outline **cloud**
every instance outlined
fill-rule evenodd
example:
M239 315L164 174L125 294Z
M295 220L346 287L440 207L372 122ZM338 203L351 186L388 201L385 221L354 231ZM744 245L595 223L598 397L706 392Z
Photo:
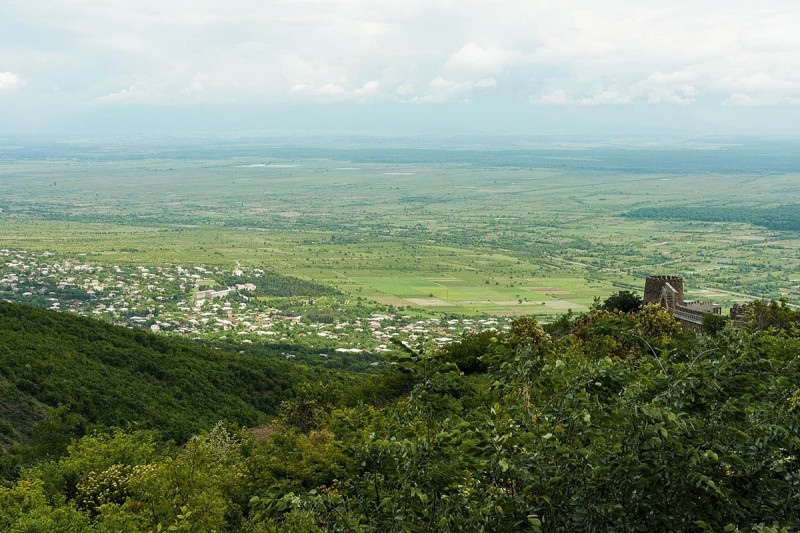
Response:
M615 104L623 104L631 102L631 96L623 92L616 87L612 86L611 87L603 88L587 95L575 95L569 94L565 89L554 89L537 96L530 99L532 103L541 104L564 105L592 105Z
M315 86L307 84L296 84L291 88L291 92L296 94L312 96L332 97L336 97L344 95L347 92L342 85L335 83L327 83L319 86Z
M154 100L155 93L139 85L134 84L120 90L101 96L96 99L96 102L101 103L117 103L121 102L136 103L140 103Z
M414 94L415 90L414 84L410 83L404 83L395 89L394 93L399 96L402 97L408 96Z
M209 77L203 73L199 73L194 76L189 84L185 88L184 86L183 92L190 93L200 93L204 92L209 81Z
M685 105L691 103L699 92L696 85L703 82L698 73L691 70L683 70L670 73L655 72L632 87L632 93L650 103L669 103Z
M458 81L449 79L439 76L429 82L429 91L425 94L415 96L407 101L414 103L435 103L456 102L463 103L467 101L464 94L474 89L486 89L496 87L498 82L493 78L485 78L474 81Z
M234 0L139 0L59 2L28 0L4 4L0 48L0 90L35 109L69 108L76 116L84 106L203 105L234 102L244 108L325 103L344 104L468 103L511 110L521 106L614 105L622 113L627 104L713 108L722 113L734 113L737 106L800 106L800 6L793 0L737 0L646 2L623 0L506 0L497 3L484 0Z
M569 96L564 89L554 89L537 96L532 96L530 99L532 103L548 104L561 105L577 103L577 100Z
M733 77L724 77L718 81L718 85L732 94L724 103L731 105L756 106L788 104L795 104L800 103L800 79L777 78L764 72L760 72L749 76Z
M352 95L357 98L369 97L373 95L378 94L381 86L380 82L376 80L366 82L362 87L352 91Z
M497 74L511 66L522 63L526 60L526 56L517 50L507 50L495 45L480 45L471 41L465 45L449 57L444 67L445 71L452 75L471 77Z
M750 107L757 106L769 106L785 104L792 105L800 104L800 96L774 95L755 95L737 92L733 94L725 100L725 104L730 105Z
M22 87L27 83L20 76L12 72L0 72L0 91L9 91L17 89Z
M328 99L339 100L352 100L359 101L370 98L378 94L382 84L376 80L372 80L365 83L361 86L353 89L349 89L338 83L326 83L321 85L297 84L292 87L291 92L296 95L315 97L324 100Z
M481 79L473 83L471 86L477 88L483 88L496 87L497 83L496 78L487 78Z

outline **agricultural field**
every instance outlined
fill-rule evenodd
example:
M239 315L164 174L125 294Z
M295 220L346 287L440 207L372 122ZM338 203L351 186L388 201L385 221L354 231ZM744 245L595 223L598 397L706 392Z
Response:
M456 150L365 147L293 147L270 143L228 141L220 145L197 143L172 147L61 145L50 151L39 145L0 150L0 242L4 248L78 255L95 264L194 265L264 268L336 288L346 295L432 315L538 315L546 320L566 311L584 312L595 299L621 289L641 290L646 275L664 273L684 275L689 297L726 304L755 297L784 298L800 304L800 233L769 228L734 217L713 221L680 218L693 209L641 214L649 207L747 209L782 208L800 197L800 182L796 162L774 147L715 144L669 148L586 146L528 146L506 151L490 146Z

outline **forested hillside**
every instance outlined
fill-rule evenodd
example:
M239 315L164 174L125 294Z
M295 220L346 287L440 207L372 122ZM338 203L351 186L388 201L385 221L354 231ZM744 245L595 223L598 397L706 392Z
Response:
M265 357L246 356L116 326L66 313L57 313L0 301L0 440L6 445L29 440L35 423L60 405L59 413L72 415L71 425L155 429L164 437L181 441L221 419L240 425L257 425L276 413L280 402L292 396L292 386L301 381L320 378L320 373Z
M256 432L240 429L241 419L207 428L183 446L170 445L146 431L101 431L72 442L64 456L24 468L16 482L0 489L0 528L27 531L721 531L797 531L800 525L800 312L782 303L752 303L737 328L723 321L708 325L705 335L686 331L662 308L650 306L618 310L618 297L582 316L569 315L543 328L531 318L517 319L508 333L486 332L469 336L444 348L399 346L390 371L347 386L333 382L297 386L295 397L282 403L278 418Z

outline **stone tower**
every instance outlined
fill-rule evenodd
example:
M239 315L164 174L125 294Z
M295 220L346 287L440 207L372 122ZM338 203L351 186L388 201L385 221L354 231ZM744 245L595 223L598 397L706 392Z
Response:
M645 303L661 303L663 290L669 284L674 290L674 295L671 299L677 304L683 304L683 281L681 277L675 276L666 276L660 275L658 276L648 276L645 283L644 300Z

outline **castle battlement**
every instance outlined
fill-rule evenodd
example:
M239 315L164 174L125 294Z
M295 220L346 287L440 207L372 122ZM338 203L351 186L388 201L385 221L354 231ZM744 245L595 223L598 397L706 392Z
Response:
M684 287L683 280L680 276L660 275L646 277L643 303L658 304L668 309L684 325L698 329L702 327L703 316L710 314L721 314L721 307L717 304L706 302L685 302L684 297Z
M678 276L657 275L655 276L648 276L645 283L644 298L644 303L661 303L666 307L670 307L670 301L674 305L679 305L684 303L683 279ZM663 297L667 297L667 303L662 303Z

